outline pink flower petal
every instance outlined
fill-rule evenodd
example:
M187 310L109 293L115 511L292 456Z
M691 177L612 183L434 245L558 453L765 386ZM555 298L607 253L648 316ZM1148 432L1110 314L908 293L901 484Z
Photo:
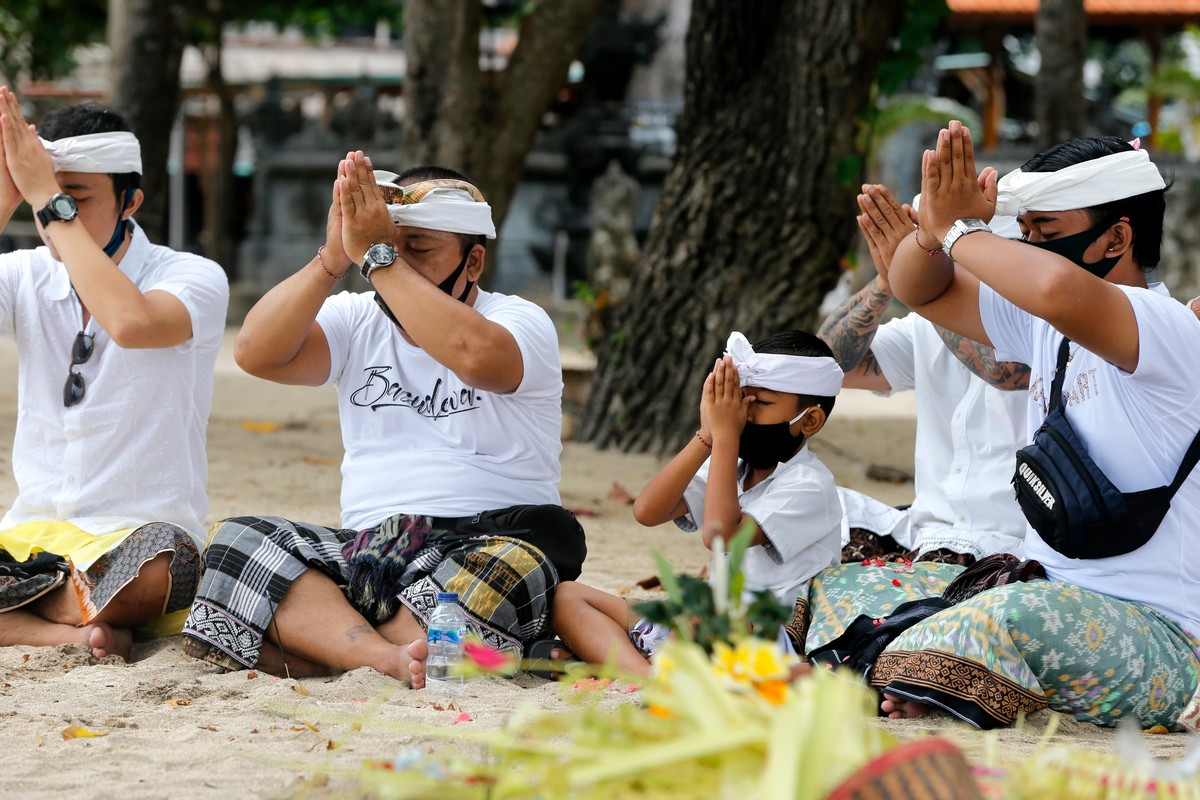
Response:
M465 712L460 712L453 721L452 724L456 724L468 722L474 721L472 717L469 713Z

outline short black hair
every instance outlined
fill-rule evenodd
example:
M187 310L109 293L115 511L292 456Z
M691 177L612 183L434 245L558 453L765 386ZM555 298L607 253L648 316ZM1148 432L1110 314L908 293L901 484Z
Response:
M823 357L834 358L833 353L828 344L814 334L799 330L789 330L771 335L754 343L751 348L758 354L774 354L811 357ZM827 419L832 412L836 398L832 396L797 395L802 403L817 404L825 413Z
M1125 216L1134 232L1133 257L1144 272L1155 268L1160 261L1165 207L1165 192L1171 187L1169 182L1166 188L1082 209L1089 213L1093 227L1110 226ZM1076 138L1053 146L1033 157L1020 168L1026 172L1054 172L1069 166L1117 153L1135 150L1129 142L1114 136Z
M425 165L411 168L399 174L394 182L402 186L429 180L460 180L479 188L476 183L461 173L448 168L434 165ZM461 234L456 234L460 242L461 254L464 258L476 244L486 249L486 236L477 234Z
M38 136L49 141L70 137L90 134L116 132L133 132L128 123L121 115L109 108L93 103L85 103L53 110L46 115L37 127ZM109 174L118 204L123 210L126 195L133 190L140 188L141 176L135 172Z

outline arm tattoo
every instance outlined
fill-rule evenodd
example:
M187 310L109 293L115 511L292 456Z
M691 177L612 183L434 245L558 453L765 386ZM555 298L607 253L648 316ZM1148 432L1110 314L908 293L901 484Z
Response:
M1030 371L1027 365L1016 362L998 361L993 348L971 340L935 324L934 326L948 350L971 372L989 384L1001 390L1023 390L1028 388Z
M870 347L883 315L891 302L892 294L879 288L877 280L873 279L868 285L840 305L823 323L816 335L829 345L839 365L846 373L856 369L870 353ZM870 374L881 374L872 356L866 370Z

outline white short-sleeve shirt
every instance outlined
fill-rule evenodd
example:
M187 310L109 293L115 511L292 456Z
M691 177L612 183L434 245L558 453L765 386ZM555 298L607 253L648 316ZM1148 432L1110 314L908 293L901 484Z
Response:
M46 247L0 255L0 333L14 335L19 355L17 427L13 445L13 467L19 494L0 527L40 521L66 521L97 535L158 521L171 522L187 530L202 547L208 506L205 434L213 396L213 370L224 329L229 289L223 269L208 259L152 244L135 224L131 243L118 267L142 292L165 291L180 299L190 316L193 337L177 347L127 350L116 345L93 317L84 330L94 337L94 351L86 363L73 367L87 383L84 398L70 409L63 405L63 390L71 363L72 344L82 327L82 309L63 264L53 259Z
M841 554L840 531L842 510L833 476L805 444L795 456L779 465L771 475L747 491L742 490L743 465L739 464L738 497L741 511L754 519L768 541L747 549L742 564L746 592L768 589L790 608L800 589L822 569L839 563ZM687 514L675 520L676 525L688 532L700 530L704 523L704 501L709 471L709 461L705 461L686 489L683 497L688 509Z
M406 342L394 324L379 310L372 293L340 293L325 301L317 319L329 343L331 359L329 382L336 383L345 456L342 465L342 526L360 531L396 513L459 517L518 504L559 504L562 376L557 333L546 311L522 298L479 290L473 308L486 318L505 327L515 337L524 363L521 386L509 394L497 394L470 387L422 349Z
M880 326L870 348L893 392L915 390L917 408L914 477L915 498L910 508L895 518L896 526L890 532L902 546L923 552L943 548L980 557L999 552L1022 554L1026 523L1011 486L1016 450L1026 443L1026 392L999 390L972 373L947 349L934 325L914 313ZM848 519L849 527L872 527L867 519ZM848 515L860 504L846 501Z
M1139 342L1138 367L1130 374L1072 343L1063 392L1067 402L1066 415L1105 475L1124 493L1153 488L1172 482L1185 451L1200 428L1200 321L1181 303L1172 299L1160 283L1148 289L1118 286L1129 299L1137 321ZM1125 600L1141 602L1176 619L1191 634L1200 634L1200 564L1195 556L1200 549L1200 470L1195 470L1181 487L1157 532L1147 544L1128 554L1102 559L1072 560L1051 549L1031 528L1027 533L1026 557L1042 562L1050 577ZM1025 313L984 285L980 291L980 312L985 329L1000 358L1023 361L1032 367L1027 406L1031 431L1044 420L1062 336L1045 321Z

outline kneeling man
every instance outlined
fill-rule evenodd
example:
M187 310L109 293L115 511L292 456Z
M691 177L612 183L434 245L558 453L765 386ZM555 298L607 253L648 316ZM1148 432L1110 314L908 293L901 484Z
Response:
M344 448L341 528L336 529L267 516L228 519L215 531L205 554L206 574L184 631L188 653L230 669L251 667L298 676L368 666L419 688L424 684L424 631L439 591L457 591L471 631L496 648L516 652L548 629L549 595L559 580L578 577L586 552L583 531L558 498L562 381L556 330L544 310L520 298L483 291L476 284L484 266L485 239L496 237L489 206L475 185L447 168L421 167L400 175L373 171L363 152L353 152L339 166L324 244L306 266L265 295L248 314L237 341L236 360L248 373L281 383L337 386ZM355 262L376 292L326 295Z

